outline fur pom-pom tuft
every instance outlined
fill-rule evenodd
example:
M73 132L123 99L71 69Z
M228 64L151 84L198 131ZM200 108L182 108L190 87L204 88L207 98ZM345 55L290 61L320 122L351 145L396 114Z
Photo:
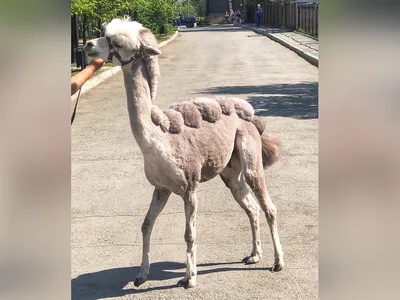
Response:
M262 148L262 156L263 166L264 168L268 167L272 165L277 161L279 161L281 144L278 138L272 136L262 135L261 134Z
M220 96L222 97L217 97L216 100L219 104L222 110L222 113L225 115L233 115L231 114L235 113L235 108L234 103L228 98L224 97Z
M222 110L221 107L217 101L213 99L205 98L200 98L193 100L193 102L197 107L199 111L202 116L203 120L213 123L214 123L220 119L222 114Z
M260 135L265 131L266 125L265 121L260 117L256 116L255 115L251 121L255 126L259 132L260 134Z
M168 109L164 111L164 113L167 117L169 120L169 132L177 134L181 132L183 128L184 124L184 120L182 114L173 109Z
M181 113L183 117L185 125L192 128L200 128L202 123L202 117L199 111L196 106L191 102L183 102L179 103L173 104L169 107Z

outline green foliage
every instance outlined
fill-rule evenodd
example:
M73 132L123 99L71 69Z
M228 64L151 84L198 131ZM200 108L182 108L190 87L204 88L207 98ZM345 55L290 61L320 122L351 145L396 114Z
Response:
M81 16L85 15L88 17L97 17L104 21L108 22L115 18L123 15L124 14L129 14L132 9L140 6L141 2L147 2L144 0L71 0L71 13L76 14Z
M196 10L192 3L190 2L193 2L189 0L185 0L183 1L177 1L175 9L176 15L182 14L185 16L192 16L196 14Z
M81 16L85 15L89 16L94 15L95 12L97 7L97 1L87 0L71 0L71 14L76 14Z
M177 14L181 13L185 15L186 16L196 16L203 17L205 16L206 0L176 0L176 10Z
M175 0L141 0L141 5L135 10L137 15L137 20L143 24L144 26L149 28L155 33L159 32L160 28L164 27L168 32L172 27L171 23L175 15Z
M95 37L100 31L99 25L110 22L113 19L125 15L129 15L136 20L152 30L156 35L160 30L160 28L164 28L167 32L173 29L172 23L173 19L181 13L187 16L204 16L205 12L205 0L71 0L71 14L77 14L80 18L82 22L84 18L86 26L85 31L89 39ZM80 21L80 31L84 30Z
M163 26L167 31L172 29L172 20L177 14L178 7L183 0L71 0L71 13L79 15L82 21L84 16L87 26L86 30L89 37L96 34L100 31L99 25L110 22L113 19L124 15L128 15L140 22L145 26L151 29L154 33L158 33ZM195 0L198 1L206 1L204 0Z

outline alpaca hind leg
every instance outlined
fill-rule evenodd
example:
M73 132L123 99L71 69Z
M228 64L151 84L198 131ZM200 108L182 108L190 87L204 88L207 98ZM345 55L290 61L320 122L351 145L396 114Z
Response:
M246 213L249 219L251 227L252 235L252 250L250 256L245 257L242 261L246 264L252 264L257 263L260 259L262 255L261 242L260 235L259 212L259 208L254 198L251 194L245 183L241 169L240 162L237 166L233 161L232 163L232 168L226 168L220 175L226 186L230 189L232 194L234 198Z
M284 267L283 257L283 253L278 232L277 219L277 210L270 197L269 197L265 181L262 160L261 145L261 141L251 137L247 137L249 138L240 140L238 144L239 146L240 157L246 181L254 193L258 201L261 208L264 212L268 223L272 238L274 250L274 264L271 271L279 271Z
M258 200L260 205L266 216L267 222L268 223L272 238L274 250L274 263L272 267L272 271L275 272L279 271L283 268L284 264L283 259L283 252L279 237L277 221L277 211L276 207L269 196L266 188L265 181L263 177L251 177L248 179L248 183L252 189L256 196Z
M185 241L187 245L186 255L187 257L187 265L186 274L184 278L178 281L177 286L183 286L185 289L193 287L196 285L197 268L196 263L196 247L195 243L196 237L196 225L197 203L197 197L195 192L190 192L184 199L185 212L186 220Z
M142 259L141 268L139 273L134 282L134 285L138 287L142 284L147 280L149 274L150 264L149 254L150 248L150 239L153 227L156 219L165 206L169 197L171 193L170 191L158 189L156 188L153 193L152 200L148 211L141 228L142 232L143 242Z

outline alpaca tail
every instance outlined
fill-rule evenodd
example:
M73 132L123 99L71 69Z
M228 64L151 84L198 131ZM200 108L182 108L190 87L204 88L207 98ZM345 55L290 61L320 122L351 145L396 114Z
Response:
M262 148L262 157L263 167L266 168L272 165L276 162L277 162L280 156L280 150L281 144L278 138L272 136L262 135L261 134Z
M280 152L281 144L278 138L271 136L263 135L266 125L265 121L261 118L257 116L254 116L252 122L255 126L259 132L261 136L262 146L262 155L263 167L266 168L274 164L278 160L280 156Z

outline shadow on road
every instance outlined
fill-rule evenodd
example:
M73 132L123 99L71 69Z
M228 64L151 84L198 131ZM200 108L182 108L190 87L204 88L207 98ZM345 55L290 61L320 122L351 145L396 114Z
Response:
M144 293L156 290L164 290L178 287L174 284L172 285L143 289L145 288L136 289L132 288L128 289L123 289L127 284L133 282L141 267L127 267L125 268L118 268L80 275L76 278L72 279L71 283L72 295L71 299L76 300L80 299L93 300L106 298L121 297L125 295ZM186 265L181 263L171 262L156 262L151 265L149 280L159 281L177 278L176 281L184 277ZM199 264L198 268L207 267L217 267L217 268L206 270L198 270L198 275L213 273L217 272L236 271L262 270L265 271L270 270L270 268L250 268L245 266L239 262L229 262L225 263L219 263ZM237 265L243 267L226 267L229 265ZM218 268L217 266L224 266Z
M257 95L247 97L248 102L253 106L258 116L266 116L289 117L297 119L313 119L318 118L318 82L314 82L310 83L284 84L251 86L231 86L213 87L200 92L199 94L224 95L231 95L235 96L257 94Z

